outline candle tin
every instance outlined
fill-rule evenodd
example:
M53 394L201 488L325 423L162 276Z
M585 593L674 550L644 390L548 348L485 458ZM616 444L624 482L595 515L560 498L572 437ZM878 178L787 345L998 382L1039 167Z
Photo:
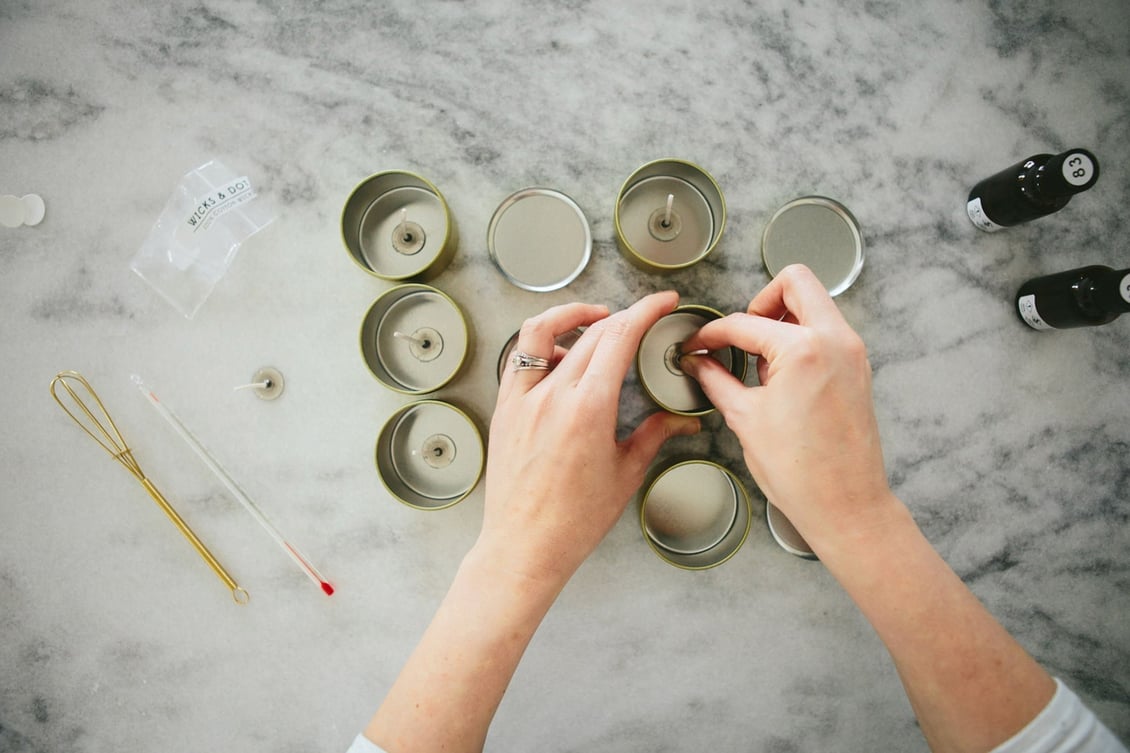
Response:
M812 549L784 514L774 504L766 502L766 519L769 530L776 543L784 550L798 557L811 560L818 559Z
M423 177L407 171L388 171L372 175L357 186L347 200L341 216L341 230L344 243L352 258L364 271L386 280L432 279L444 269L453 257L457 244L457 231L447 203L438 189Z
M707 306L689 304L680 306L657 321L643 336L636 357L636 366L641 386L649 397L662 408L673 413L692 416L702 416L715 410L696 380L684 373L678 365L682 355L681 344L707 322L723 317L720 312ZM741 349L731 346L711 353L710 356L718 360L740 381L745 379L747 364L746 354Z
M457 304L448 295L433 287L418 283L408 283L391 288L380 295L370 307L362 323L360 341L363 359L374 376L389 389L406 394L416 395L434 392L452 380L463 366L471 346L472 334L466 318Z
M788 265L798 263L808 266L834 297L848 289L861 273L864 261L863 239L858 222L849 210L837 201L821 196L808 196L793 200L777 210L766 226L762 238L762 255L764 264L770 276L775 276Z
M640 505L640 523L645 539L657 555L670 564L689 570L707 569L722 564L736 553L744 543L750 530L752 517L749 495L737 477L727 469L711 461L688 460L673 464L660 473L649 485Z
M508 364L509 359L515 347L520 334L520 330L513 333L504 345L500 352L497 364L497 378L500 384L504 372ZM567 350L573 346L584 332L580 327L558 336L555 340L556 345Z
M470 494L482 475L485 453L480 431L468 414L451 404L435 400L421 400L404 406L390 417L379 433L375 453L376 466L380 479L386 488L397 500L413 508L424 510L437 510L453 506Z
M546 292L563 288L577 278L587 265L591 257L592 239L589 223L579 205L567 195L553 189L533 187L520 190L507 197L495 211L488 226L487 241L489 255L505 278L517 287L534 292Z
M710 174L696 164L676 159L661 159L643 165L630 175L621 188L616 200L614 217L617 240L622 253L635 265L649 272L669 273L688 267L700 261L712 252L722 235L726 219L726 207L721 189ZM667 197L673 197L670 208Z

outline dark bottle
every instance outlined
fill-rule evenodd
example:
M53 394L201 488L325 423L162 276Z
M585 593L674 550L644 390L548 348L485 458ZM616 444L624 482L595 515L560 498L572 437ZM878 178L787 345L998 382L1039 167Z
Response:
M1099 173L1099 165L1095 156L1085 149L1072 149L1057 155L1039 154L1022 161L977 183L970 192L967 203L967 212L974 225L988 232L993 232L1050 214L1064 207L1074 194L1087 190L1096 183Z
M1093 265L1032 279L1022 285L1016 296L1017 311L1023 321L1037 330L1072 328L1105 324L1130 311L1130 269L1117 271L1103 265Z

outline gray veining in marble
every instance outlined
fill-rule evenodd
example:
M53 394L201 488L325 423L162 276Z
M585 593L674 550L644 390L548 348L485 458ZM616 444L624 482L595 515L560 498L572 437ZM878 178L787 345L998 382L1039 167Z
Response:
M868 252L863 274L839 305L869 345L890 478L941 553L1045 667L1071 684L1117 734L1130 738L1129 317L1097 329L1037 335L1016 320L1011 296L1026 278L1094 262L1126 267L1130 178L1130 8L1123 0L946 2L511 2L83 2L0 2L0 194L42 194L48 213L39 227L0 228L0 416L0 751L342 751L376 706L420 634L478 528L483 489L450 510L426 514L396 504L379 484L370 458L379 425L407 399L385 390L366 372L355 342L362 315L386 284L359 271L341 246L338 217L352 186L376 170L408 169L430 178L448 198L462 237L456 261L434 282L471 312L478 344L463 376L438 394L489 420L498 350L525 316L575 298L618 306L670 285L687 300L738 311L767 280L757 252L764 221L785 201L813 192L842 200L860 220ZM530 648L491 731L490 750L728 751L925 750L895 672L873 633L822 566L785 555L758 519L744 550L718 570L688 574L665 565L646 547L632 508L564 593ZM127 268L182 174L213 157L247 173L279 202L281 219L249 242L196 318L187 322ZM623 180L642 163L670 155L703 164L725 191L729 213L725 237L708 261L667 279L646 275L627 264L614 247L613 202ZM595 246L591 265L568 289L540 295L510 287L490 264L484 241L491 212L510 192L537 184L569 193L591 218ZM1103 163L1099 184L1057 215L993 236L975 230L963 213L972 182L1032 153L1088 146ZM46 393L52 374L73 367L93 381L150 475L253 597L240 609L133 480L68 423ZM127 377L137 371L153 384L273 519L339 588L328 600L282 554L139 396ZM734 439L715 415L701 436L676 441L667 454L707 454L747 476ZM273 404L231 390L268 363L287 375L287 393ZM651 409L630 376L622 405L625 431Z

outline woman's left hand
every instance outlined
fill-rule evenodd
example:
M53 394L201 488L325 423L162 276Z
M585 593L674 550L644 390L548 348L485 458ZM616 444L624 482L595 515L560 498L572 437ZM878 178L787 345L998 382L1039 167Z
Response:
M626 440L616 441L620 390L643 334L678 304L678 294L666 292L647 296L629 308L610 316L606 307L575 303L555 307L524 322L514 351L549 359L551 370L506 368L492 421L486 475L486 505L480 542L511 571L560 588L616 523L663 443L672 436L697 433L698 419L659 412L647 418ZM588 327L570 351L556 346L555 338L579 327Z

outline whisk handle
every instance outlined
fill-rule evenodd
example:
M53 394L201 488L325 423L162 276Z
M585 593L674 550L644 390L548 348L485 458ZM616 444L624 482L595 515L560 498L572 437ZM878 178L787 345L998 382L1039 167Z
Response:
M139 479L141 484L179 530L218 576L231 591L235 601L240 604L245 604L250 599L247 591L240 587L160 492L148 478L143 477Z

